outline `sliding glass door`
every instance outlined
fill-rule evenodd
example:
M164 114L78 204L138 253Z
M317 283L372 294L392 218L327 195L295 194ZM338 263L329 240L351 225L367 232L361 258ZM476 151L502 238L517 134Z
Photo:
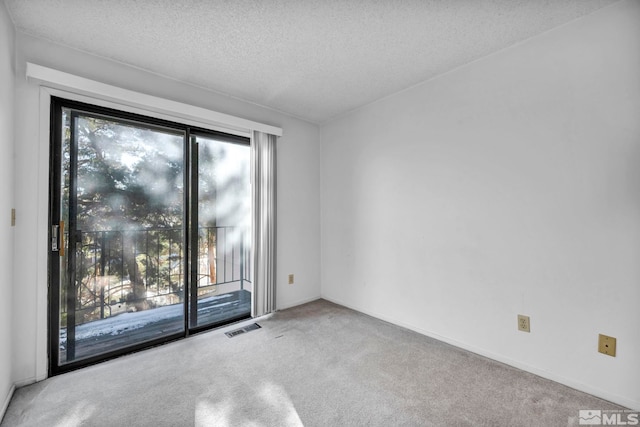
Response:
M50 357L52 373L57 373L120 354L185 336L192 332L249 316L251 293L248 230L250 207L248 139L197 129L183 125L53 98L52 105L50 307Z
M197 248L192 254L191 264L192 268L191 284L190 323L192 329L218 323L223 319L246 317L251 308L250 255L249 225L251 212L250 197L250 153L248 145L225 141L219 137L200 135L192 135L192 193L194 197L192 213L192 247Z

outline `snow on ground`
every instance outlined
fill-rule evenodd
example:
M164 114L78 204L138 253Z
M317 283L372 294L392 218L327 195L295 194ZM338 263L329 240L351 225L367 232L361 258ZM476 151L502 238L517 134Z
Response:
M173 319L177 320L181 319L184 313L184 303L180 303L137 312L127 312L103 319L79 325L76 328L76 340L80 340L107 335L117 335L144 327L150 324ZM204 298L198 301L199 306L203 304L210 303L232 297L231 293L222 295ZM60 329L60 345L65 347L67 338L66 328ZM236 301L216 303L215 308L232 304ZM199 307L199 311L212 307Z

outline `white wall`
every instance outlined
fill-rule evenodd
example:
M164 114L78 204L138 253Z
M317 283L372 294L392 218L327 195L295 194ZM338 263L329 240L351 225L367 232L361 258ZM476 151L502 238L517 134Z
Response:
M320 293L319 250L319 139L318 126L274 111L190 86L149 73L18 33L16 45L16 75L20 76L16 83L16 163L16 200L22 226L16 228L15 270L20 272L20 283L15 286L15 307L19 307L14 317L15 332L14 339L14 377L19 385L43 378L46 373L46 310L47 250L46 233L47 225L48 145L42 143L39 134L39 88L24 79L25 63L31 62L117 86L194 105L283 128L284 134L278 141L278 200L277 307L282 308L318 298ZM287 285L287 273L296 273L296 285ZM34 251L39 255L34 269Z
M0 350L0 420L3 416L5 406L13 385L11 374L11 348L12 326L11 320L12 310L13 269L13 229L10 221L11 209L14 205L13 190L14 185L13 168L14 102L14 48L15 30L7 12L3 1L0 5L0 154L0 293Z
M323 297L639 410L640 406L640 1L625 1L358 110L321 126L322 288ZM596 352L598 333L618 337L618 355L614 359ZM518 313L531 316L531 334L516 331L516 317Z

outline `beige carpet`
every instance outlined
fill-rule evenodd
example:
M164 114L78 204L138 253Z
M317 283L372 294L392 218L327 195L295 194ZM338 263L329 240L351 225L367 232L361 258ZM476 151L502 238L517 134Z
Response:
M263 328L230 338L217 330L63 375L17 390L2 422L2 426L359 426L558 426L577 425L579 409L624 409L600 399L322 300L279 312L260 323Z

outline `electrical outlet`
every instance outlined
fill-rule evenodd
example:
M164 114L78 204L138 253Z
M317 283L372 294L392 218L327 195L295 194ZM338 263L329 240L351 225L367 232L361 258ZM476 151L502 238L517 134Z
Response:
M598 347L598 351L603 354L614 357L616 356L616 338L600 334L599 333Z
M530 320L529 316L522 315L518 315L518 330L525 332L530 332Z
M293 283L294 285L294 274L289 274L288 277L288 284L292 285Z

